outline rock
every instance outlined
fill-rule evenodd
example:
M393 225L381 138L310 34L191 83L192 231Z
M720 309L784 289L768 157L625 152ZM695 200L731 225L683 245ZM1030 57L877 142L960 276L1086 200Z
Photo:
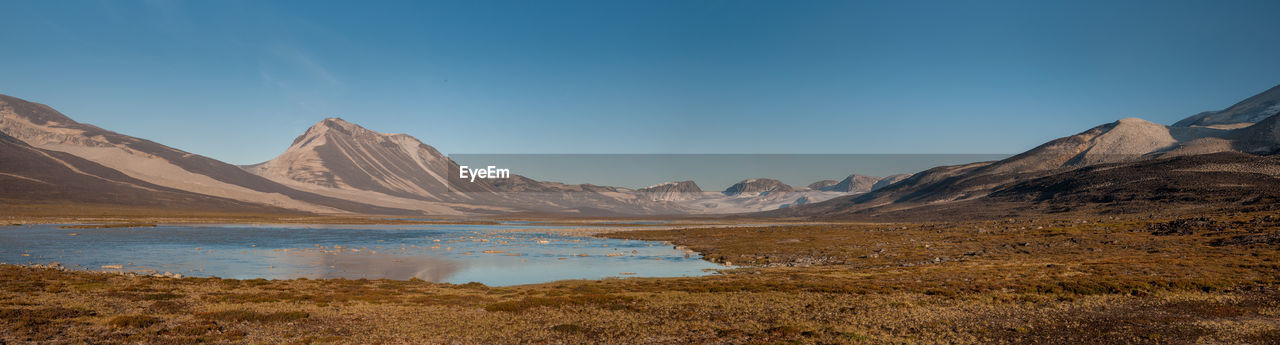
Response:
M793 187L774 179L769 179L759 178L757 179L750 179L742 181L731 186L721 193L727 196L750 195L757 195L762 196L774 193L789 193L794 191Z
M1160 223L1150 224L1148 227L1153 235L1159 236L1178 235L1190 235L1200 231L1220 231L1226 229L1226 224L1221 223L1207 217L1197 217L1195 218L1186 218Z
M675 201L694 200L702 197L703 191L692 181L682 181L680 182L667 182L643 188L637 190L638 193L647 197L651 200L658 201Z

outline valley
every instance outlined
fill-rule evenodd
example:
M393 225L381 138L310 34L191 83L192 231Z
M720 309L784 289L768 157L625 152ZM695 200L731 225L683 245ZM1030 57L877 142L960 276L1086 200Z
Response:
M863 345L1280 345L1280 68L1276 0L978 1L626 1L396 1L0 0L0 234L0 345L367 345Z
M75 121L45 105L0 96L0 208L0 343L407 343L901 344L1194 343L1269 344L1280 338L1280 159L1280 121L1272 89L1219 112L1200 113L1171 127L1129 117L1051 141L1005 159L935 167L919 172L878 177L855 173L798 187L770 177L746 178L719 191L702 189L694 180L678 180L634 188L535 180L502 168L463 166L410 135L376 132L338 118L327 118L307 129L279 156L259 164L237 166Z

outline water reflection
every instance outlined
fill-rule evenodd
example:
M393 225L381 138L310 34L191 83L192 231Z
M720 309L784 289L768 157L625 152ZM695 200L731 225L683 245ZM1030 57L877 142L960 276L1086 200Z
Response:
M700 256L659 243L585 237L556 233L513 231L546 228L529 224L497 225L369 225L347 226L321 225L191 225L114 229L59 229L57 225L32 225L0 228L0 262L21 264L57 262L75 269L181 275L246 279L334 278L405 279L415 278L437 282L465 283L474 281L496 286L536 283L568 279L597 279L609 277L661 277L705 275L719 266L700 260Z
M353 279L366 278L383 278L401 280L415 278L427 281L442 282L460 270L461 263L436 257L378 254L332 253L322 253L310 251L295 251L281 257L281 266L292 266L300 269L298 276L312 279L343 278Z

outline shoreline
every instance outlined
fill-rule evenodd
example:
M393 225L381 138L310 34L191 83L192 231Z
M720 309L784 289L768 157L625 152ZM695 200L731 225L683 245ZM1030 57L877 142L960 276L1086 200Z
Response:
M526 246L515 242L509 245L502 238L511 239L507 234L531 234L546 235L551 242L568 241L563 238L580 238L589 243L592 239L609 240L620 240L597 236L601 234L623 232L635 230L670 230L681 229L681 226L656 225L645 225L638 227L633 224L610 224L602 227L597 221L580 223L583 227L544 226L539 224L509 224L495 223L499 226L513 226L517 228L492 228L483 225L473 230L460 230L467 233L483 233L473 235L480 237L482 242L490 242L482 238L500 237L493 241L502 242L501 246L482 250L478 247L473 250L453 250L465 255L461 257L450 257L446 252L428 251L389 256L384 258L389 262L425 258L466 262L470 259L472 253L499 253L508 256L523 256L528 254L511 254L523 253L519 247ZM199 273L182 269L170 270L175 273L164 272L166 269L139 261L139 266L133 268L133 261L123 265L124 261L118 260L98 269L96 264L88 265L83 262L64 265L67 257L57 256L35 261L31 260L0 263L19 267L53 269L63 271L163 278L214 278L232 280L249 280L262 279L287 281L301 279L306 280L353 279L349 277L314 277L307 273L297 276L267 274L235 278L220 277L228 272L217 275L203 275L204 270L200 268ZM353 225L353 230L373 228L396 228L413 231L413 228L401 228L397 225L415 226L489 224L473 222L412 221L407 223L384 224L350 223L199 223L163 223L155 224L133 223L90 223L68 224L53 222L42 224L27 224L22 226L40 225L45 226L55 226L57 230L65 230L69 236L83 236L89 231L113 229L142 229L146 231L163 231L165 227L203 226L216 227L281 227L273 230L289 231L292 227L307 228L311 225L331 230L340 231L348 230L342 225ZM327 251L322 249L318 252L336 255L379 255L378 251L383 251L382 246L375 247L371 254L369 248L335 242L327 244L339 249ZM708 260L701 254L682 246L677 246L665 241L638 241L642 243L648 242L650 247L670 247L674 250L685 252L686 261L690 255L694 255L698 261L723 266L715 269L720 270L736 268ZM595 281L618 278L637 278L634 272L625 272L615 276L609 276L582 278L570 278L504 285L498 286L515 286L545 284L568 280L580 280ZM260 247L250 239L246 239L247 249L289 253L305 253L316 249L309 247L270 248ZM410 277L379 277L374 280L407 281L418 278ZM560 260L577 256L589 256L584 254L564 252ZM682 277L682 275L657 275L642 276L648 278ZM40 250L32 251L28 248L22 251L25 257L28 252L40 258ZM450 234L443 242L437 241L441 245L455 241ZM595 253L591 256L611 257L621 255ZM192 268L217 264L218 260L213 260ZM731 224L721 224L716 227L743 226ZM381 255L395 254L395 250L390 249ZM429 244L416 247L418 251L426 248ZM224 248L223 252L240 250ZM195 249L198 253L202 246L196 245ZM534 249L533 254L540 250ZM348 248L354 248L350 253ZM571 249L560 250L576 251Z
M521 229L527 231L661 241L703 252L703 259L751 266L695 277L568 280L498 287L388 279L233 279L185 277L179 279L0 265L0 328L0 340L16 343L115 339L130 342L289 343L704 343L950 343L963 344L1076 342L1081 343L1263 343L1280 335L1280 275L1273 260L1280 252L1274 243L1218 240L1280 232L1280 220L1267 213L1213 216L1211 220L1184 221L1193 215L1140 221L1100 218L1074 221L1034 218L984 222L686 227L659 229L615 227Z

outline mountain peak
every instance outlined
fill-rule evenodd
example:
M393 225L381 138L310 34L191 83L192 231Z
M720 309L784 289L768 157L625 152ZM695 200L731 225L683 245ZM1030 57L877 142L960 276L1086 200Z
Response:
M1280 84L1263 92L1248 98L1222 110L1216 111L1207 111L1188 117L1173 124L1174 127L1221 127L1235 125L1257 123L1280 112Z
M880 179L879 177L875 177L856 174L852 174L842 180L832 185L819 189L825 191L851 192L855 193L868 192Z
M643 188L637 190L639 193L647 195L653 200L672 201L690 200L700 198L703 192L694 181L681 181L677 182L666 182Z
M326 187L367 190L395 196L422 199L437 199L437 195L447 190L446 182L442 175L448 167L448 160L435 149L410 136L399 134L387 134L376 132L337 117L332 117L321 120L295 139L290 148L274 159L247 168L251 173L278 181L289 182L299 182Z
M1154 125L1159 126L1161 125L1146 120L1141 118L1135 117L1127 117L1129 118L1124 118L1116 121L1115 123L1118 124L1143 125Z
M326 118L313 125L306 133L310 133L314 132L318 134L326 132L330 129L338 131L340 133L347 135L351 135L356 131L368 131L368 130L356 124L349 122L337 117L329 117L331 118Z
M334 136L359 140L370 141L382 141L391 140L399 142L404 141L410 142L414 144L421 144L421 142L410 136L402 134L381 133L366 128L338 117L329 117L318 122L309 128L301 135L296 138L293 143L294 147L300 144L304 146L308 143L314 142L314 139L321 137Z
M74 125L78 123L50 107L43 104L27 101L16 97L0 94L0 115L20 117L31 123L38 125L54 124L65 125Z
M358 139L377 140L392 139L392 140L412 142L418 144L423 144L419 140L406 134L398 133L384 133L371 130L352 122L350 122L338 117L330 117L322 120L310 128L301 136L295 140L295 144L307 137L337 133L345 136L354 137Z
M758 178L745 180L731 186L721 193L728 196L747 195L765 195L777 193L787 193L795 191L792 187L776 179Z
M833 180L822 180L809 184L808 187L812 190L822 190L826 188L830 187L839 183L841 181Z

